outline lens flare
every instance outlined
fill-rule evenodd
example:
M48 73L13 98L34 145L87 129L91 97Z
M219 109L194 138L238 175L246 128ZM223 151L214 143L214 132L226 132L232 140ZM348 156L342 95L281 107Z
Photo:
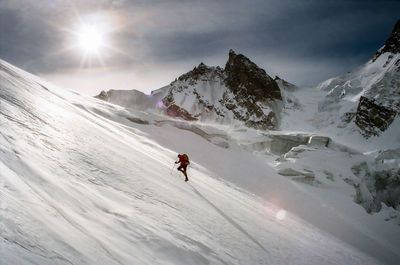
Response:
M281 220L285 219L286 215L286 211L282 209L280 209L276 214L276 219Z
M156 104L156 107L160 109L165 108L165 106L163 102L162 101L158 101Z

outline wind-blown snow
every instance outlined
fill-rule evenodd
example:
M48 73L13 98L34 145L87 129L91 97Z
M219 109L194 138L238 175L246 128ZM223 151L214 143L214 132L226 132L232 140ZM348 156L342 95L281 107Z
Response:
M234 142L229 142L229 148L222 147L190 131L156 122L161 116L129 111L117 106L55 87L0 60L0 179L1 183L0 232L0 264L377 264L381 262L393 264L399 260L399 229L386 223L379 231L380 219L373 218L363 223L363 218L372 217L356 204L342 205L349 201L334 190L321 191L289 180L277 174L272 166L273 160L248 152ZM171 168L178 152L187 152L192 160L189 170L189 182L185 183L181 174ZM128 116L134 121L145 119L151 124L129 121Z

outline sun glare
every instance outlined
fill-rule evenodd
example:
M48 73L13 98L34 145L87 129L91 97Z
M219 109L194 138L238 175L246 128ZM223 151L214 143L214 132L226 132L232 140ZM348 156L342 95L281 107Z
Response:
M102 32L100 28L99 28L94 25L84 25L78 29L77 34L77 41L79 49L87 55L96 54L98 54L105 45L105 37L103 32Z
M115 30L115 26L112 17L103 13L92 14L78 17L75 26L68 30L71 36L69 49L72 49L81 55L81 67L93 67L100 64L105 67L105 63L104 59L110 54L110 50L116 50L112 47L110 39L112 34Z
M105 67L107 63L106 60L118 54L122 54L125 56L131 56L117 47L116 46L118 42L112 39L115 34L120 31L124 24L119 20L117 16L106 12L98 12L96 13L83 15L77 14L75 19L69 27L60 27L60 29L67 33L66 40L67 46L63 49L66 51L72 51L77 55L81 57L80 64L80 68Z

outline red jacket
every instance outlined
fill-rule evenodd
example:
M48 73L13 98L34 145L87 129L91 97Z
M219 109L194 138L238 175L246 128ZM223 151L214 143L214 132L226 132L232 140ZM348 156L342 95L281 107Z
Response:
M183 155L178 155L179 161L180 164L181 162L181 165L185 165L189 164L189 162L184 160L184 159Z

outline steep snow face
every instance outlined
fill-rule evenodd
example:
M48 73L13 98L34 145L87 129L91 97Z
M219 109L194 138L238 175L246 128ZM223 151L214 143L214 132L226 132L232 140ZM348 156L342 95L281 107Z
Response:
M320 126L334 125L338 127L349 127L354 131L356 124L361 133L367 138L373 135L379 135L389 127L382 123L389 120L389 125L392 123L396 115L400 110L400 25L400 21L398 21L391 34L383 47L377 52L376 56L364 65L357 69L345 75L327 80L319 85L318 88L328 93L323 100L319 102L318 109L319 112L335 112L335 115L326 115L322 114L320 120L326 120ZM366 116L362 111L369 108L372 111ZM392 113L390 119L387 118L387 113ZM366 100L360 100L363 96ZM379 114L383 111L383 115Z
M353 101L354 102L358 100L360 96L371 90L371 88L384 78L385 74L390 73L395 73L398 68L398 63L399 55L395 55L390 53L385 53L378 57L375 61L371 60L367 63L359 68L343 76L330 79L318 85L318 88L328 92L326 101L338 102L341 100Z
M318 85L318 88L327 92L328 92L326 97L320 104L319 110L322 111L327 110L332 103L352 102L354 106L354 102L358 102L359 98L363 95L376 100L377 103L386 107L398 108L398 105L400 97L398 89L399 85L400 54L385 53L378 57L375 61L371 60L363 66L343 76L330 79Z
M389 245L377 242L364 234L362 238L354 237L359 231L354 228L344 232L351 237L350 243L363 250L363 253L283 209L271 197L292 202L292 209L311 209L337 224L344 224L331 209L326 209L307 192L274 174L265 161L239 149L222 148L206 141L186 130L152 124L150 117L148 124L132 122L126 117L145 114L124 109L95 99L59 89L0 60L0 134L0 171L1 197L0 264L7 264L379 264L368 252L389 264L398 259L395 253L399 244ZM220 178L236 178L248 172L236 161L247 162L252 175L263 174L254 188L262 191L265 198L258 197ZM193 153L188 183L184 183L182 176L170 171L177 152L182 150L182 143L187 143L187 150L192 148L203 151ZM175 151L168 149L172 145L180 145ZM348 222L346 228L352 227Z
M204 121L228 122L232 121L233 117L232 113L229 113L222 103L222 99L229 94L224 82L225 76L221 68L217 67L208 67L202 63L197 67L196 67L191 71L181 76L167 87L168 94L163 99L163 103L167 108L172 105L176 105L188 111L192 117ZM173 113L166 113L170 115Z
M400 81L400 54L385 53L378 57L375 61L371 60L363 66L350 73L340 77L330 79L320 84L318 88L327 93L325 97L319 101L317 111L314 119L320 128L329 127L333 130L336 128L342 128L350 134L361 132L364 136L368 137L381 134L387 127L382 127L378 124L374 122L372 115L362 122L355 122L358 120L362 121L360 114L360 110L364 107L363 102L360 100L363 96L376 106L380 106L389 112L397 113L399 111L400 97L399 91ZM378 108L375 113L379 114L381 112ZM370 107L364 106L369 109L374 109Z

